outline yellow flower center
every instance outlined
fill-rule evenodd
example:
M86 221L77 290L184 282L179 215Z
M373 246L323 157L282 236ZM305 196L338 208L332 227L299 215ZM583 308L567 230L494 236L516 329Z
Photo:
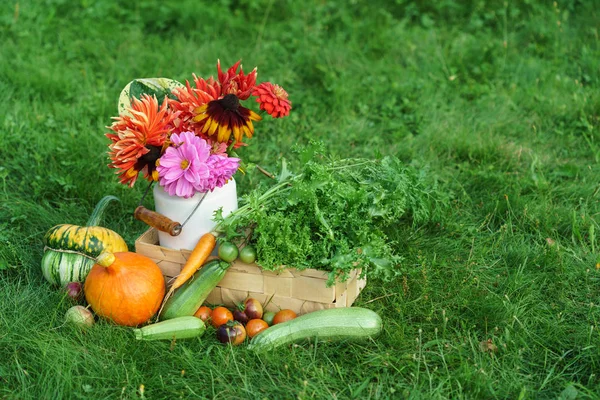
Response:
M182 160L180 165L182 170L183 170L187 169L190 163L188 162L190 161L183 159L185 160Z
M287 99L288 97L288 95L286 91L280 86L275 84L274 87L274 93L278 99Z
M231 81L227 93L230 94L237 94L238 90L238 85L236 81Z

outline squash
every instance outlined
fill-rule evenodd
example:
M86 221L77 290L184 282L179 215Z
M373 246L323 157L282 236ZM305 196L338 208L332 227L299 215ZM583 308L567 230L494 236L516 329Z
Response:
M185 316L192 316L198 309L223 278L228 269L231 264L216 259L207 262L185 283L174 291L173 295L166 301L159 316L160 321Z
M138 329L134 329L135 338L138 340L171 340L192 338L202 336L206 329L205 323L201 319L194 316L184 316L151 324Z
M64 286L71 282L83 282L95 262L94 259L104 251L117 252L128 251L127 244L119 234L107 228L97 226L106 207L113 200L118 200L116 196L109 195L104 197L98 202L85 227L68 224L62 224L52 227L45 235L43 239L45 247L45 251L41 264L43 275L51 284Z
M318 338L320 340L350 340L354 341L368 339L378 335L382 330L382 319L375 311L360 307L343 307L320 310L308 313L291 320L274 325L261 332L252 339L248 349L257 352L270 351L280 346L286 345L300 341Z
M87 276L84 286L85 297L92 310L99 316L112 321L118 325L135 326L148 322L158 311L164 297L166 288L165 281L160 268L149 258L143 255L132 252L120 252L114 253L104 252L99 257Z

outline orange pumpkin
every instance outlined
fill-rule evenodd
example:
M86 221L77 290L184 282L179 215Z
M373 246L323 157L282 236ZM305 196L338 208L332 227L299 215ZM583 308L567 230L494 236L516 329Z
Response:
M161 271L157 265L147 257L133 252L105 252L100 255L85 280L84 291L86 299L95 313L120 325L135 326L147 322L159 309L165 294L165 282Z

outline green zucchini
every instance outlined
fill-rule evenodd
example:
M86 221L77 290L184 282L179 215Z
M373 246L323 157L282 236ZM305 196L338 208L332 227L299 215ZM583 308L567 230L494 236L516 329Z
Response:
M186 283L174 291L173 295L166 302L159 317L161 321L183 316L190 316L194 314L211 292L223 278L230 264L217 260L211 260L203 265Z
M382 329L382 321L380 316L372 310L359 307L349 307L347 308L336 308L320 310L305 314L291 320L270 327L263 331L253 338L248 347L250 349L257 352L261 352L302 340L315 338L327 340L357 340L369 338L378 335Z
M199 318L192 316L185 316L183 317L175 318L165 321L158 322L153 324L147 325L141 328L134 329L135 338L138 340L163 340L184 339L202 336L206 329L204 322Z

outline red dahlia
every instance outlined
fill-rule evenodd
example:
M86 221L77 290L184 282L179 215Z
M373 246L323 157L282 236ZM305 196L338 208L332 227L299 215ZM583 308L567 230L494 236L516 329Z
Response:
M276 118L280 118L289 115L292 106L290 101L288 99L288 94L281 86L273 84L269 82L264 82L254 88L252 95L257 96L256 100L260 105L260 109L265 111L273 117Z

